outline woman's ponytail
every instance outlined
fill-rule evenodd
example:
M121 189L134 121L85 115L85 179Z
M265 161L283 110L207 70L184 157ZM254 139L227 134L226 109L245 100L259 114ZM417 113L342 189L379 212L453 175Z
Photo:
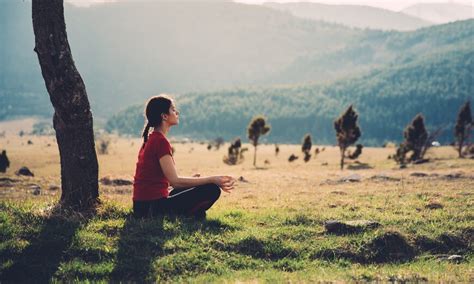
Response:
M148 139L148 136L150 127L151 127L149 122L148 121L144 127L142 134L143 140L144 138L143 145L144 146Z

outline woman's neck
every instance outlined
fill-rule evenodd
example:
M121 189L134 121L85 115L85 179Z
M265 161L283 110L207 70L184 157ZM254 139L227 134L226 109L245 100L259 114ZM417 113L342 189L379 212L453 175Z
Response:
M164 123L163 122L160 126L155 128L154 131L157 131L161 133L165 136L166 136L169 131L170 127L170 126Z

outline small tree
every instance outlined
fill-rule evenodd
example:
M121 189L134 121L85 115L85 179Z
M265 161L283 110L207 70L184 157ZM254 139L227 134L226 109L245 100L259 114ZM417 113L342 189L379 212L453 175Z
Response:
M302 151L304 154L304 161L307 162L310 160L311 156L310 152L312 147L311 135L310 134L306 134L303 139L302 146Z
M393 158L397 164L401 164L399 165L404 166L406 165L406 159L407 149L404 143L400 143L399 147L397 148L396 152L393 156Z
M214 144L215 150L219 150L220 148L224 143L225 142L223 138L222 137L218 137L214 140Z
M412 156L408 159L411 161L415 161L423 158L424 148L428 139L428 133L426 130L423 117L421 114L417 114L413 119L411 123L405 128L404 133L404 137L405 139L403 143L404 148L404 152L412 151Z
M5 173L7 169L10 165L10 162L7 156L6 150L2 150L2 153L0 155L0 173Z
M463 147L469 148L469 140L471 132L472 124L473 126L471 111L470 107L470 103L468 100L460 109L457 118L456 124L454 129L455 143L458 152L459 158L464 158L463 151Z
M292 153L288 159L289 162L292 162L298 159L298 156L297 156L293 154Z
M337 142L340 149L340 154L341 156L340 165L342 171L344 164L345 153L348 147L356 142L361 135L361 131L357 123L358 114L354 111L352 105L338 118L334 122L334 126L336 133Z
M99 155L107 155L109 152L109 147L111 142L110 138L106 136L103 136L98 139L97 151Z
M279 145L277 144L275 144L275 156L278 156L280 149L279 150Z
M271 129L269 125L267 125L266 120L263 116L258 116L253 118L248 127L248 137L254 147L254 160L253 165L256 166L256 154L258 143L258 141L261 135L266 135L270 130Z
M244 157L243 156L244 149L241 148L242 144L240 138L236 138L231 144L228 149L228 155L224 157L223 162L229 165L234 165L238 164L242 162Z

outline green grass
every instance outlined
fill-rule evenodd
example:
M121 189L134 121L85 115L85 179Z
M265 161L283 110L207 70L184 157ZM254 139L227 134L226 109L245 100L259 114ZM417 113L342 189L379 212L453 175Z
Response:
M399 213L370 211L354 212L344 209L336 209L334 213L310 211L304 208L297 210L283 209L277 211L273 209L255 211L231 210L223 208L212 209L206 221L198 221L188 218L167 216L163 218L150 220L136 220L130 217L129 209L110 202L103 204L97 214L91 218L57 216L43 213L48 204L0 202L0 282L43 282L52 280L65 281L77 280L86 281L104 281L133 280L138 282L169 281L199 282L220 281L247 281L258 280L263 282L302 281L365 281L381 280L386 281L471 281L474 260L472 246L472 215L465 211L461 214L457 211L434 211L428 220L422 216L406 216L409 211L401 205ZM345 214L349 218L361 215L367 218L374 218L383 224L381 228L359 234L338 236L325 233L323 222L331 216L339 217ZM465 261L454 263L438 259L439 254L462 254ZM408 258L397 255L402 245L413 254ZM399 243L394 247L387 239L393 235ZM424 196L414 197L414 202Z

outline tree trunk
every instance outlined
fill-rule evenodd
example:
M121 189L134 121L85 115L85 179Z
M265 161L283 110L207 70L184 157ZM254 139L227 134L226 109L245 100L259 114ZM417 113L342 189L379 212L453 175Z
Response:
M35 39L35 46L34 50L37 54L45 84L55 111L53 119L53 125L56 132L56 136L59 149L61 166L61 185L62 189L61 204L76 210L86 210L98 202L98 165L94 140L92 115L84 83L74 63L67 38L64 16L63 0L32 0L32 14Z
M345 148L340 148L341 155L340 164L340 169L343 170L344 166L345 150Z
M462 155L462 150L464 142L464 137L461 137L458 142L459 143L458 146L458 152L459 158L464 158L463 153Z
M256 168L256 155L257 147L255 144L254 149L254 159L253 164Z

